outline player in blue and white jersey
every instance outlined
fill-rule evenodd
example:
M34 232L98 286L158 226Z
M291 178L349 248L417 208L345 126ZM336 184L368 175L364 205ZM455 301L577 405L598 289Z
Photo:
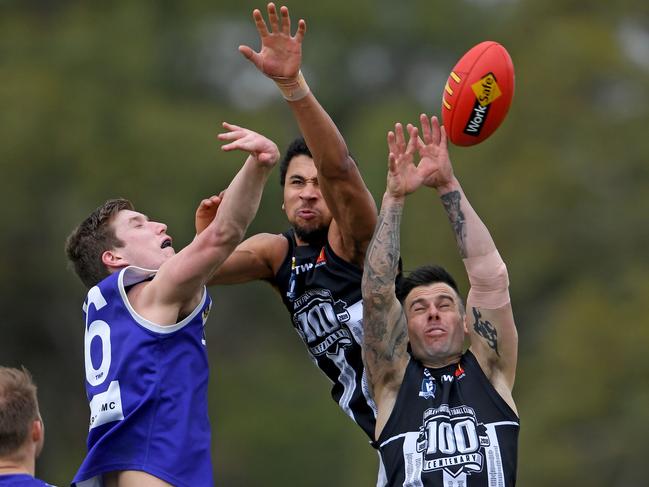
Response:
M264 137L247 129L224 123L227 132L219 135L219 139L228 142L222 149L246 151L249 156L222 198L212 197L205 203L219 208L205 230L176 254L166 225L150 220L124 199L110 200L93 212L68 238L66 252L80 278L89 289L84 305L86 390L91 412L88 439L88 453L73 481L78 487L154 487L171 485L177 487L208 487L213 485L207 400L208 368L204 327L211 303L205 287L209 278L240 242L257 210L265 183L279 156L276 145Z
M385 466L389 486L423 487L428 486L461 487L514 486L516 479L519 421L512 393L516 369L518 340L510 300L507 270L486 227L469 203L453 172L448 153L446 136L437 119L421 115L422 137L416 127L408 124L409 142L400 123L388 134L389 162L387 185L376 230L368 251L363 275L364 333L363 355L378 412L374 439ZM433 188L439 196L451 223L471 287L465 308L454 279L440 266L422 266L394 285L398 271L400 222L406 196L423 186ZM464 351L464 340L468 337L470 348ZM417 152L419 157L418 165L413 162Z
M34 477L36 459L42 450L44 442L44 428L38 405L37 394L37 389L27 369L17 369L0 366L0 487L46 487L51 485Z

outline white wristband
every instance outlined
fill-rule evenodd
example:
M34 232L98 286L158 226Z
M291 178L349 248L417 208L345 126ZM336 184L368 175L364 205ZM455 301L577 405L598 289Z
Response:
M300 69L297 78L280 78L278 77L272 78L276 83L285 99L289 101L297 101L307 96L311 92Z

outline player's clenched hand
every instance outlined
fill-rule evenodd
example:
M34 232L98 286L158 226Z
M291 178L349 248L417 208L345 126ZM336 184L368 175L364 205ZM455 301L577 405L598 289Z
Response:
M221 147L225 151L240 150L247 152L259 162L264 165L272 166L278 161L280 154L277 145L269 139L255 132L245 128L225 122L223 122L223 127L228 131L217 135L219 140L229 142Z
M291 33L291 25L288 8L284 6L281 7L279 16L274 3L269 3L267 7L270 26L269 30L259 9L254 9L253 16L261 41L261 52L255 52L251 47L244 45L239 46L239 51L259 69L265 75L274 79L292 79L297 77L301 62L301 47L306 28L306 24L303 19L299 19L297 32L293 37Z

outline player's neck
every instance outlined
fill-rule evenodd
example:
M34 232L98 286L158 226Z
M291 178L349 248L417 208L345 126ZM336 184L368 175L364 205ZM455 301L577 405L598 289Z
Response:
M35 453L33 449L30 445L23 445L23 447L16 452L7 456L0 458L0 475L17 474L27 474L33 476L35 475Z
M0 475L21 474L25 474L33 476L35 472L32 470L30 471L28 467L20 463L10 461L6 460L0 460Z

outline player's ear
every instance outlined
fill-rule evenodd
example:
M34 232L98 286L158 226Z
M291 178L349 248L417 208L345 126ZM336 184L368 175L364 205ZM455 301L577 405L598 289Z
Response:
M116 268L120 268L128 265L128 261L121 254L118 250L105 250L101 257L102 262L106 267L115 269Z
M32 421L31 436L32 443L35 445L35 453L37 457L42 450L44 443L44 425L42 420L39 415L39 419Z

